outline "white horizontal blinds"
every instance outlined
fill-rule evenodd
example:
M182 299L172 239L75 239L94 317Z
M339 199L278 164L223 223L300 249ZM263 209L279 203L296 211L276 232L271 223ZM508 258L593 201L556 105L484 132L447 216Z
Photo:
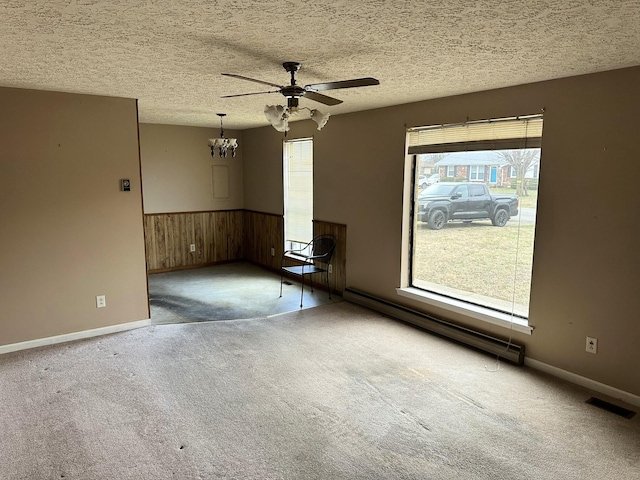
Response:
M441 125L409 129L408 136L408 154L414 154L488 150L501 150L525 148L540 148L543 122L541 114L533 116L473 122L468 122L463 124Z
M300 139L302 140L285 141L284 146L284 203L285 248L291 248L292 242L307 243L312 239L313 233L313 139Z

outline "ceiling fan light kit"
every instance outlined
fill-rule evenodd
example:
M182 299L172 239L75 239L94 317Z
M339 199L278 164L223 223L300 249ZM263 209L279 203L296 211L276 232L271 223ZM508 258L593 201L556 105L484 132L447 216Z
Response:
M287 98L287 106L277 105L266 105L264 110L265 116L269 122L277 131L286 133L289 129L288 121L291 116L297 114L300 109L310 110L310 117L318 126L318 130L322 129L328 121L329 113L325 114L316 109L310 109L306 107L299 107L299 99L303 97L307 99L331 106L339 104L343 101L317 92L319 91L376 85L380 83L377 79L370 77L349 80L311 84L302 87L297 84L295 75L301 67L301 62L284 62L283 67L291 76L290 84L284 86L235 74L224 73L221 75L237 78L278 88L278 90L223 96L223 98L279 92Z
M289 130L288 121L289 114L288 110L284 107L280 105L266 105L264 111L265 117L274 128L279 132L285 132Z
M238 146L237 139L233 138L227 138L224 136L223 123L222 124L223 118L227 114L221 113L216 114L220 117L220 138L208 139L208 145L210 148L211 153L211 157L214 158L216 149L217 149L220 157L222 158L226 158L228 149L232 150L231 151L231 156L234 157L236 156L236 150Z
M318 125L317 130L321 130L326 124L329 118L330 114L331 113L323 113L316 109L312 109L311 111L310 109L310 118Z
M316 109L310 109L306 107L294 107L296 108L285 107L281 105L266 105L264 111L265 117L274 128L279 132L285 132L289 131L288 121L291 116L296 114L301 110L309 110L311 119L318 125L318 130L321 130L326 124L330 115L329 113L323 113Z

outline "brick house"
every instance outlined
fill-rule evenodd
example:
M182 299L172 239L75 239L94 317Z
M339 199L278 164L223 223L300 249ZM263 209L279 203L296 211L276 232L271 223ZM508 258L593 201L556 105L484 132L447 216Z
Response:
M516 178L515 170L511 167L493 151L473 151L469 152L457 152L448 154L442 159L435 163L441 181L473 181L482 182L494 187L510 187ZM530 168L525 177L530 181L538 178L539 166L537 162Z

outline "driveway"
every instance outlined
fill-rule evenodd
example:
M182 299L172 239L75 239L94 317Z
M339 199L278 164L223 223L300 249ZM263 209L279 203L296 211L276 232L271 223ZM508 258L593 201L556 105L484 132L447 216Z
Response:
M512 217L511 221L519 221L521 225L534 224L536 217L536 208L520 208L518 216Z

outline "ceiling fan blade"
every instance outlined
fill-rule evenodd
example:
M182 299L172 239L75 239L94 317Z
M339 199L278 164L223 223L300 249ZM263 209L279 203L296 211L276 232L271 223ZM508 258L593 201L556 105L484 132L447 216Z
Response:
M282 88L282 86L274 83L264 81L251 78L235 74L223 73L221 74L225 76L226 76L245 80L253 82L271 86L279 88Z
M337 105L343 103L343 101L338 99L321 94L311 91L306 91L304 94L304 98L308 99L330 106Z
M319 91L337 89L349 88L366 86L375 85L379 85L379 80L371 77L362 78L342 81L321 83L306 85L305 88L306 89L314 91Z
M222 96L219 98L227 98L244 96L255 95L265 94L274 93L280 93L280 90L272 90L274 91L254 92L250 93L238 94Z

